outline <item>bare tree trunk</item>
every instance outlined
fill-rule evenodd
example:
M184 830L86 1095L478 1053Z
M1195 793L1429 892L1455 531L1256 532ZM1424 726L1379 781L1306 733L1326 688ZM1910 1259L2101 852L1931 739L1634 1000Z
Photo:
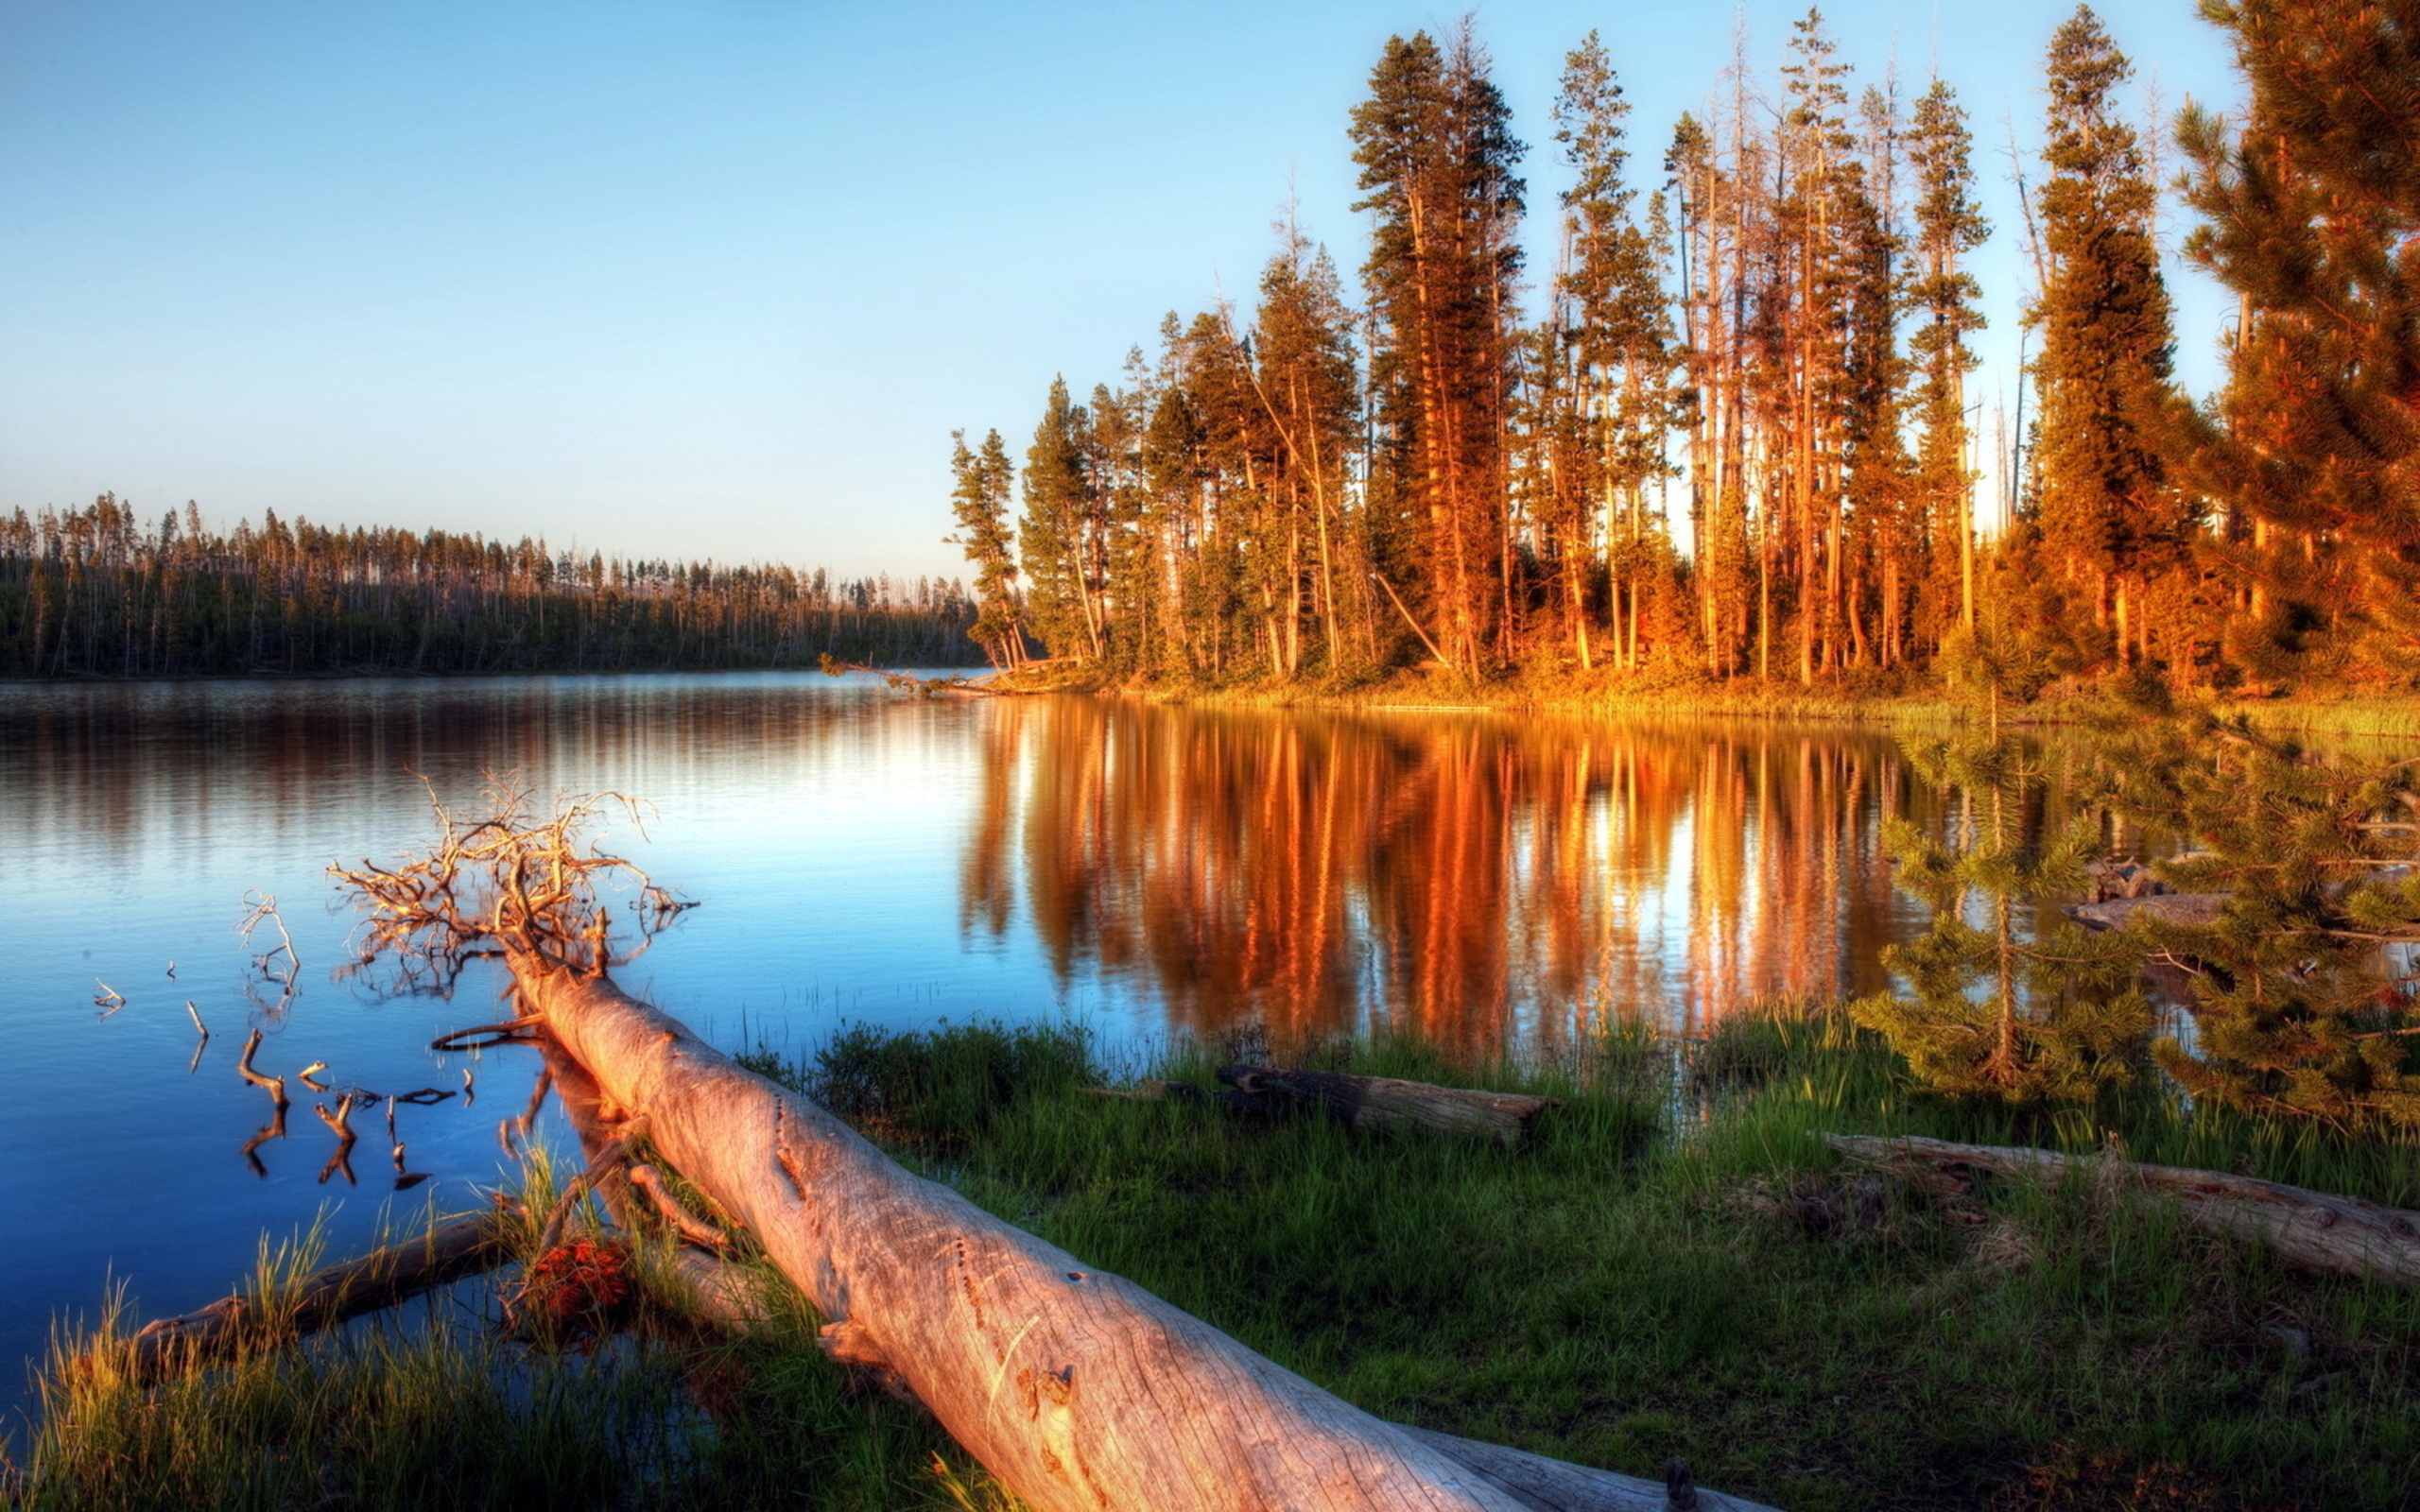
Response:
M1539 1503L1285 1370L1125 1280L1093 1270L1063 1251L993 1217L950 1189L908 1174L823 1109L749 1073L608 981L523 960L514 971L525 999L565 1050L589 1069L619 1110L647 1117L649 1141L709 1199L757 1235L773 1262L825 1316L824 1344L836 1358L890 1370L971 1454L1040 1512L1150 1507L1164 1512L1447 1510L1532 1512Z

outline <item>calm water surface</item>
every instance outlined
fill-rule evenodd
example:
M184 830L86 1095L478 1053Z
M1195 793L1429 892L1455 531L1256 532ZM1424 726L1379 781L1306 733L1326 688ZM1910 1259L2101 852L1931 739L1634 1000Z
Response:
M525 1106L537 1068L527 1051L434 1056L433 1035L499 1017L493 977L469 979L454 1000L387 999L334 977L353 925L323 872L332 858L389 857L431 833L422 774L451 799L475 794L485 772L517 770L539 792L618 789L652 803L645 836L617 823L608 844L702 902L622 978L726 1047L810 1044L840 1023L1074 1016L1123 1047L1259 1019L1293 1031L1402 1025L1465 1046L1561 1044L1610 1012L1643 1011L1687 1032L1762 996L1873 990L1880 948L1921 928L1921 910L1893 893L1877 838L1884 815L1941 811L1886 734L1832 728L1514 719L1481 713L1206 712L1082 699L917 701L818 676L767 676L0 688L0 1015L10 1060L1 1106L0 1403L59 1314L92 1314L115 1277L142 1317L201 1305L247 1273L261 1241L323 1221L333 1252L358 1249L386 1216L466 1209L510 1174L497 1125ZM365 1113L349 1174L293 1074L317 1060L330 1083L388 1092L474 1084L475 1097L398 1110L411 1187L399 1193L380 1112ZM291 1002L260 979L235 929L251 891L275 894L303 966ZM234 1070L246 1032L266 1031L258 1064L298 1095L285 1134L244 1154L270 1109ZM128 1003L104 1018L92 1002L104 982ZM213 1032L198 1062L188 999Z

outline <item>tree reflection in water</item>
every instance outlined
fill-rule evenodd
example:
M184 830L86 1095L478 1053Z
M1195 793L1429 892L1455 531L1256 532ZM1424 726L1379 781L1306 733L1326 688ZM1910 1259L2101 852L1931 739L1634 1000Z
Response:
M1877 835L1886 813L1938 825L1944 798L1908 781L1897 744L1881 732L1776 725L1579 721L1463 713L1209 710L1085 699L1002 700L985 726L980 797L961 870L961 929L996 937L1028 926L1063 984L1093 976L1156 993L1175 1028L1209 1033L1254 1018L1288 1035L1396 1026L1468 1051L1516 1040L1551 1049L1602 1014L1643 1013L1686 1034L1759 999L1872 991L1884 982L1877 953L1921 925L1915 907L1895 896Z

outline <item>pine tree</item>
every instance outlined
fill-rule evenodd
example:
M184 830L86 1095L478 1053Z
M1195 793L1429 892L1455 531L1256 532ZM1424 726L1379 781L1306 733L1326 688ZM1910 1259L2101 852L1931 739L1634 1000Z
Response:
M1918 940L1885 950L1884 963L1907 980L1910 995L1879 994L1851 1005L1856 1022L1885 1036L1927 1087L1953 1096L1995 1096L2011 1102L2089 1101L2101 1088L2129 1082L2152 1024L2151 1008L2136 982L2141 958L2130 942L2113 936L2091 936L2044 908L2036 912L2054 920L2028 938L2015 923L2017 905L2078 886L2098 832L2087 820L2046 838L2027 834L2026 812L2045 779L2010 740L1970 738L1916 748L1910 753L1918 773L1934 783L1956 816L1954 833L1939 839L1903 819L1891 822L1884 842L1898 864L1899 887L1930 906L1931 921Z
M2153 1048L2159 1066L2195 1098L2258 1113L2320 1119L2344 1126L2384 1121L2420 1129L2420 1059L2410 979L2380 974L2380 943L2420 940L2420 862L2410 818L2420 807L2420 782L2410 765L2330 759L2203 715L2139 723L2107 739L2101 755L2107 799L2151 833L2188 837L2194 850L2157 868L2180 891L2224 893L2221 913L2208 926L2153 928L2146 943L2190 970L2194 1035L2165 1039Z
M1063 377L1054 378L1025 469L1020 559L1029 588L1028 623L1054 657L1102 657L1107 643L1098 602L1104 565L1099 558L1106 520L1089 463L1091 419L1083 406L1072 403Z
M2179 131L2190 165L2187 200L2204 217L2186 252L2239 294L2243 311L2227 352L2228 386L2207 409L2184 411L2182 459L2194 487L2222 504L2246 539L2231 556L2255 584L2251 606L2272 643L2292 641L2298 623L2340 619L2366 629L2368 645L2408 678L2420 666L2420 4L2402 0L2204 0L2204 17L2227 30L2250 94L2239 121L2188 109Z
M2047 63L2050 106L2044 161L2050 171L2039 193L2046 282L2030 318L2042 335L2033 369L2039 399L2039 521L2058 565L2113 626L2119 660L2134 661L2143 629L2137 611L2147 580L2181 561L2197 521L2192 505L2169 477L2160 450L2172 352L2170 308L2152 232L2157 196L2136 133L2124 120L2116 93L2134 72L2089 8L2082 7L2054 35Z
M1013 471L996 428L988 432L979 454L969 452L962 430L953 432L953 508L959 529L949 541L962 548L974 569L977 617L969 633L995 667L1015 667L1026 659L1017 592L1013 537L1007 520Z
M1371 382L1385 388L1379 412L1394 437L1380 457L1397 471L1388 488L1411 516L1423 569L1416 597L1429 626L1422 631L1449 664L1472 675L1500 661L1506 650L1509 532L1506 433L1512 366L1513 299L1521 257L1515 237L1525 185L1513 173L1525 147L1511 134L1509 107L1488 75L1488 61L1466 23L1444 50L1424 33L1391 39L1372 75L1370 98L1354 111L1350 131L1365 198L1354 208L1374 212L1374 246L1363 273L1380 326Z
M1986 242L1991 229L1977 205L1965 115L1946 83L1937 79L1916 104L1909 138L1909 159L1915 175L1916 264L1909 294L1920 323L1910 343L1918 371L1917 410L1923 427L1915 480L1918 536L1929 562L1932 607L1927 628L1937 639L1953 625L1970 631L1975 627L1973 472L1966 462L1970 438L1966 421L1965 377L1979 362L1965 339L1987 323L1978 308L1981 289L1964 260Z
M1350 312L1333 261L1290 223L1283 228L1284 245L1263 271L1252 346L1254 388L1270 436L1271 554L1272 662L1283 676L1295 676L1304 669L1305 627L1316 623L1321 658L1332 671L1343 663L1346 622L1368 617L1372 607L1364 577L1368 566L1353 556L1345 518L1347 482L1357 447L1358 375Z
M1672 560L1669 541L1645 495L1648 483L1667 473L1664 438L1675 417L1673 334L1659 278L1660 250L1634 213L1635 192L1627 182L1626 100L1598 32L1592 31L1567 58L1553 119L1575 181L1563 196L1564 256L1551 293L1552 309L1539 363L1557 400L1541 413L1550 458L1537 490L1561 582L1566 629L1583 667L1594 660L1587 635L1587 579L1600 522L1610 576L1615 661L1637 666L1642 601L1647 586Z

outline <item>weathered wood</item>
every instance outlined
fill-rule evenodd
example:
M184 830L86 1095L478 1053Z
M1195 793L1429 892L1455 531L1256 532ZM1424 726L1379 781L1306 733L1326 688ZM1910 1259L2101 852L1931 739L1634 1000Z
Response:
M1419 1129L1519 1144L1540 1112L1560 1101L1541 1096L1444 1087L1400 1079L1246 1065L1230 1065L1217 1069L1218 1079L1244 1093L1323 1116L1357 1130Z
M499 1210L453 1219L420 1237L392 1244L315 1272L302 1282L289 1301L273 1302L255 1296L233 1295L190 1314L153 1321L135 1335L133 1357L136 1372L148 1379L228 1354L241 1341L272 1327L300 1337L399 1303L432 1289L493 1268L510 1259L510 1234L514 1215Z
M1231 1089L1206 1090L1184 1081L1145 1080L1129 1089L1085 1088L1092 1095L1130 1100L1185 1102L1216 1107L1225 1111L1248 1119L1266 1121L1276 1115L1276 1107L1266 1097Z
M1039 1512L1142 1508L1162 1512L1384 1512L1420 1508L1535 1512L1536 1504L1408 1432L1361 1412L1136 1286L993 1217L952 1190L908 1174L823 1108L749 1072L610 981L524 959L514 963L523 998L616 1108L646 1116L653 1147L722 1211L755 1234L773 1263L826 1318L839 1355L890 1370L968 1452Z
M1674 1481L1656 1482L1567 1463L1520 1450L1409 1426L1405 1430L1519 1498L1537 1512L1667 1512L1683 1507L1703 1512L1772 1512L1761 1505L1690 1486L1685 1466Z
M2146 1200L2175 1201L2186 1218L2197 1228L2268 1246L2294 1264L2409 1285L2420 1282L2420 1212L2226 1173L2095 1159L2118 1188ZM2044 1149L1962 1144L1912 1136L1897 1137L1822 1135L1830 1146L1864 1163L1937 1188L1963 1186L1971 1170L1982 1170L2057 1182L2080 1162L2078 1158Z
M2062 912L2090 931L2102 932L2125 928L2138 920L2151 920L2188 927L2205 927L2216 922L2230 895L2219 893L2163 893L2066 906Z

